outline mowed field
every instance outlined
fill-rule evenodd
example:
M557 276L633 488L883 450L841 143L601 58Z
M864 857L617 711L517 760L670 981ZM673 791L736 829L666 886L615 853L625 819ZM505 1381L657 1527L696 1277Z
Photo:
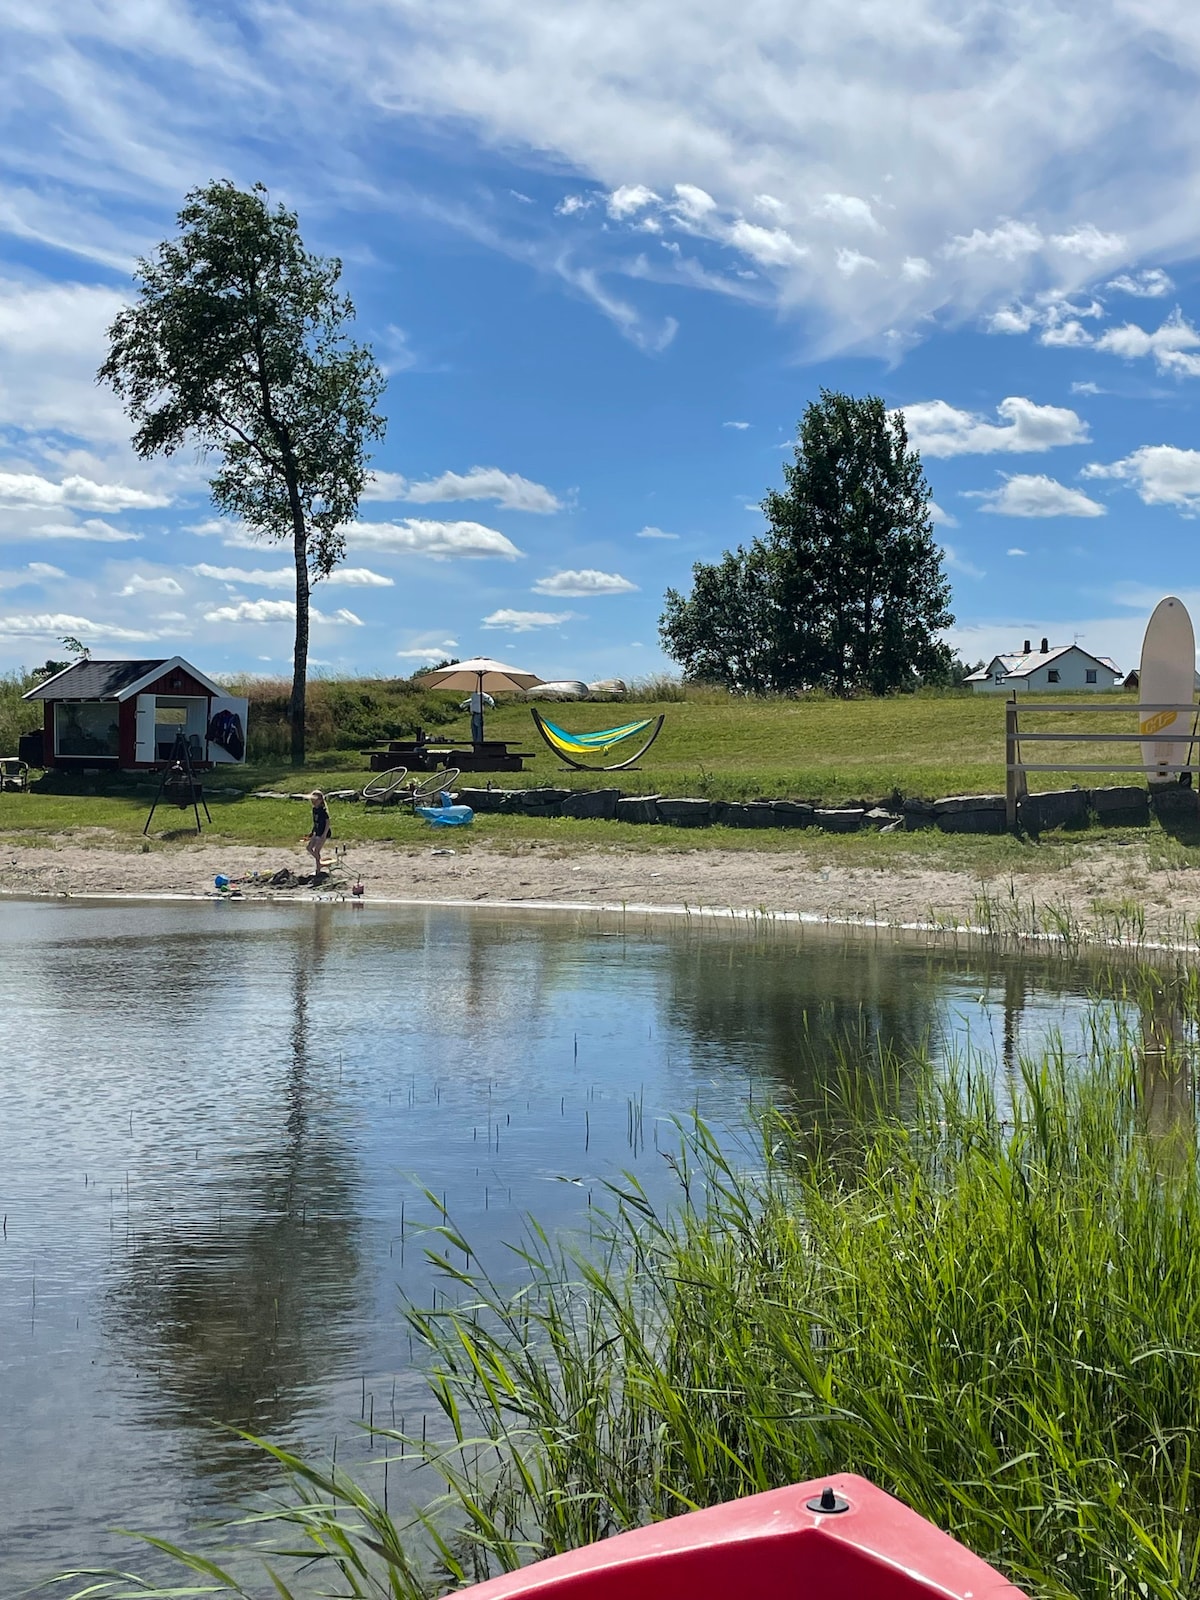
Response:
M487 717L487 733L532 754L524 774L464 775L463 784L499 786L619 787L625 792L732 799L787 796L827 804L1004 791L1004 701L1000 698L953 691L882 699L741 700L707 691L666 702L542 704L542 713L573 731L589 731L665 712L665 729L638 769L609 776L568 771L537 737L526 703L502 703ZM316 749L303 772L278 757L204 775L216 835L247 842L265 842L304 832L308 814L297 804L251 799L253 789L361 788L369 776L366 756L346 749ZM66 778L48 773L29 793L0 795L0 835L88 830L138 836L157 784L149 773L138 778ZM340 839L419 838L423 827L395 811L337 805L334 819ZM1136 697L1103 695L1098 702L1126 707L1117 713L1048 717L1029 699L1023 725L1128 732L1136 730ZM1029 745L1028 759L1093 761L1108 751L1117 762L1139 760L1137 746ZM479 818L483 831L502 839L562 832L559 824L508 816ZM1031 789L1142 781L1140 774L1032 774ZM643 848L664 831L613 824L573 824L571 833L618 842L617 835L636 834ZM153 833L182 836L190 817L170 808L155 815ZM719 833L742 848L765 837L721 829L685 835L691 848ZM430 737L466 739L469 719L456 713ZM1070 703L1095 704L1091 697L1078 696ZM251 708L251 740L254 745L255 709ZM313 685L318 697L331 686Z

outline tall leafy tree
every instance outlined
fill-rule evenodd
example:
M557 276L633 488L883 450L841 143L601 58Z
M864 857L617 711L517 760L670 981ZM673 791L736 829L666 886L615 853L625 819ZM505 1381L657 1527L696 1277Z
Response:
M715 564L697 564L690 598L669 589L660 628L665 649L690 675L738 688L789 691L820 686L838 694L864 691L878 694L915 686L918 681L945 681L952 655L937 635L952 623L950 592L930 515L931 492L917 452L910 448L902 415L888 413L880 397L856 398L824 389L800 421L793 462L784 466L784 488L769 491L762 504L770 529L762 539ZM766 681L750 682L741 663L748 647L743 635L757 637L756 659L766 664Z
M386 383L369 347L353 342L347 333L355 308L339 287L341 263L305 250L295 213L271 203L262 184L245 191L222 179L190 192L178 217L179 232L136 266L137 302L120 313L109 331L110 351L98 378L114 387L134 425L133 446L141 456L170 455L190 441L218 461L209 485L215 506L267 540L291 543L295 569L295 648L290 714L292 764L303 765L311 583L329 574L345 554L345 527L354 518L367 475L369 443L382 437L386 422L376 409Z

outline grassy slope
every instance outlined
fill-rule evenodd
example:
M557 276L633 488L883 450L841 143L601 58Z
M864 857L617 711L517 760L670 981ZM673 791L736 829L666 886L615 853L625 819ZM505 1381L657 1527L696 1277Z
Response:
M871 700L743 701L708 693L669 703L589 704L545 708L574 731L600 728L632 716L667 714L664 731L638 771L606 776L567 772L536 736L525 704L511 703L489 714L488 733L535 753L523 775L491 774L496 786L543 785L590 787L614 784L627 791L730 798L789 795L829 803L860 799L872 803L894 794L926 796L963 792L999 792L1003 787L1003 703L999 698L953 693ZM915 857L994 870L1019 869L1029 851L1016 841L916 836L819 841L810 835L713 829L700 834L614 824L542 822L511 817L479 817L475 834L504 846L540 840L569 846L618 845L693 849L705 845L731 848L797 850L879 863ZM367 764L354 748L317 751L305 772L297 773L277 758L205 778L217 837L249 843L285 844L301 836L308 814L299 804L248 799L252 788L362 787ZM156 784L154 779L63 779L47 775L30 795L0 795L0 830L10 836L30 830L53 832L83 827L110 830L132 842L139 837ZM424 825L389 811L337 805L334 826L340 840L391 840L415 845L428 837ZM188 838L186 814L171 809L155 817L156 836ZM1130 729L1131 715L1087 718L1088 728ZM1073 775L1035 774L1031 787L1069 786ZM447 721L444 731L466 737L466 717ZM1132 759L1136 747L1117 747L1117 759ZM1096 751L1076 746L1076 759L1094 759ZM1083 785L1103 778L1080 774ZM485 784L489 774L465 780ZM338 686L320 685L321 696Z

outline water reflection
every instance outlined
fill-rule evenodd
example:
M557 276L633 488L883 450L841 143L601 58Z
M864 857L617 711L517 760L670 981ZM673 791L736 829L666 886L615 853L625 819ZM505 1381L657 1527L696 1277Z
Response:
M265 1139L226 1168L217 1198L217 1215L205 1223L164 1210L139 1232L110 1296L109 1332L134 1365L152 1364L157 1380L147 1418L170 1429L209 1418L266 1435L289 1434L323 1378L355 1349L360 1185L353 1148L336 1118L313 1115L328 1100L314 1072L312 998L333 934L329 908L319 906L309 928L293 927L275 948L290 995L287 1054L275 1076L276 1107L259 1107ZM232 1442L192 1433L198 1471L252 1474L266 1464ZM188 987L186 963L179 984Z
M1196 1140L1195 1065L1194 1040L1186 1017L1195 1014L1195 1007L1186 1005L1195 982L1183 974L1143 973L1138 988L1141 1038L1139 1088L1142 1114L1147 1135L1157 1147L1159 1163L1164 1174L1181 1170L1194 1156Z
M424 1393L399 1312L400 1296L428 1293L419 1247L404 1250L426 1186L445 1199L483 1261L508 1274L527 1213L551 1229L581 1227L604 1180L629 1167L656 1201L670 1196L670 1176L650 1130L697 1107L722 1141L739 1135L748 1104L776 1094L820 1105L839 1049L864 1082L888 1059L927 1045L942 1056L969 1040L1009 1067L1053 1029L1082 1042L1093 1017L1088 969L837 935L568 918L442 908L395 911L334 906L31 903L0 902L0 1034L21 1044L0 1058L0 1205L8 1231L0 1246L0 1565L6 1593L56 1568L120 1553L104 1530L122 1524L174 1531L191 1516L218 1512L263 1480L261 1462L214 1438L205 1419L233 1422L313 1452L352 1451L360 1407L419 1416ZM1164 1074L1167 1047L1146 1057L1147 1123L1167 1127L1187 1087ZM1147 1037L1170 1034L1165 1009Z

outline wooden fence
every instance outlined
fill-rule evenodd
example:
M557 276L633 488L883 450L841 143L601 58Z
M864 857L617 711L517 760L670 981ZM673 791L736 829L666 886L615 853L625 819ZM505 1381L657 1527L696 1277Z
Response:
M1193 759L1197 751L1196 718L1200 716L1200 707L1194 704L1095 704L1083 702L1058 704L1033 703L1019 704L1015 692L1005 706L1006 822L1009 829L1016 828L1019 800L1029 793L1025 775L1030 772L1122 772L1171 775L1200 770L1200 763ZM1180 732L1081 733L1073 731L1021 731L1020 713L1037 714L1119 713L1138 716L1139 724L1144 714L1181 713L1193 719L1186 761L1180 764L1113 763L1053 763L1024 761L1021 745L1040 742L1112 744L1181 743Z

